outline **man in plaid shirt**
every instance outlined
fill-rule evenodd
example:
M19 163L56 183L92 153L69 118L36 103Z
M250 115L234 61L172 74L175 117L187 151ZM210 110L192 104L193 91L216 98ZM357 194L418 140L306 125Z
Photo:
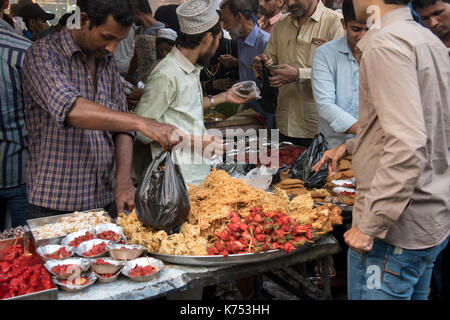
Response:
M130 179L133 143L136 131L161 144L164 151L178 144L170 139L176 127L159 123L128 113L127 105L113 53L119 42L127 37L134 19L132 7L128 0L78 0L77 4L81 11L81 28L71 30L67 28L32 45L26 55L23 68L26 118L29 134L29 157L27 163L27 190L30 204L29 219L78 211L105 208L114 216L119 212L123 212L125 205L133 210L135 189ZM114 179L114 166L117 174Z

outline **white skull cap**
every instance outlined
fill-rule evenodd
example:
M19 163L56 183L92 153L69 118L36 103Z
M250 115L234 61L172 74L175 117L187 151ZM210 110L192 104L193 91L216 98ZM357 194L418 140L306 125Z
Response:
M178 7L176 11L179 19L180 31L184 33L189 35L200 34L209 30L217 24L220 18L216 10L216 5L214 1L208 0L189 0L184 3Z

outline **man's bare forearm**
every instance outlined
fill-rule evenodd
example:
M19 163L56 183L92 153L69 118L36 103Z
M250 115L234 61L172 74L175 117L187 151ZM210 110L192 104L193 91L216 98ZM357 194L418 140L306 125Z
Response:
M132 158L133 156L133 141L132 137L126 134L120 134L116 137L115 146L116 172L116 181L131 181Z
M68 114L65 122L72 126L83 129L98 130L116 132L139 131L140 117L129 113L115 111L107 108L101 105L83 98L78 98L75 102Z

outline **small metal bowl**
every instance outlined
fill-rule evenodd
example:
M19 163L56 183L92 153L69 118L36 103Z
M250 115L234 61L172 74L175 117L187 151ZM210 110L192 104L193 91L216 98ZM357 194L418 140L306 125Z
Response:
M133 260L141 256L145 249L144 247L137 245L127 245L115 244L111 244L107 246L107 248L112 258L116 260ZM120 249L124 247L128 249Z
M83 258L67 258L69 259L57 260L49 260L45 262L44 267L54 276L58 279L61 280L66 280L70 278L75 273L76 275L77 271L78 270L74 270L74 272L66 273L55 273L51 270L55 267L61 265L76 265L80 267L80 273L85 272L90 269L90 264L88 260Z
M97 282L102 283L109 283L113 282L117 280L121 272L119 270L114 276L107 278L105 278L101 277L101 274L95 273L97 277Z
M115 243L119 242L124 236L123 229L119 226L113 223L108 223L104 224L100 224L95 226L94 229L95 234L95 238L99 239L101 239L97 236L103 232L110 231L114 232L118 236L117 240L107 239L103 239L105 240L109 240Z
M89 282L88 284L82 285L65 284L60 281L55 277L53 277L54 282L64 291L72 293L81 291L82 290L92 285L96 282L97 278L96 274L94 272L90 272L92 273L81 275L87 278L88 278ZM76 282L76 278L72 280Z
M91 233L94 239L95 237L95 232L92 228L90 229L83 229L76 232L70 234L63 238L61 242L61 245L66 246L70 246L70 243L77 238L81 236L85 235L86 232Z
M111 264L106 265L102 264L98 264L96 263L97 259L92 259L88 260L90 261L92 271L93 271L98 274L114 274L118 272L124 267L125 263L125 261L117 261L110 258L103 258L104 261L109 263Z
M153 258L147 257L143 257L134 260L128 261L125 265L121 272L121 273L129 278L134 281L141 282L146 282L151 280L159 276L159 274L164 267L164 265L162 261ZM148 276L132 277L129 276L129 272L137 266L148 266L146 265L151 265L152 267L156 269L156 271Z
M81 243L76 249L76 254L81 257L88 258L96 258L105 256L108 252L107 246L112 243L111 241L107 240L98 239L94 239ZM84 253L89 251L94 247L92 246L97 245L101 243L107 243L103 252L94 256L88 256L84 255Z
M47 246L43 246L36 249L36 252L40 255L44 262L51 260L59 260L71 258L75 253L75 249L74 248L70 246L52 245L45 245ZM60 258L50 258L46 257L46 255L54 253L60 249L65 248L67 252L70 252L70 255L68 257Z

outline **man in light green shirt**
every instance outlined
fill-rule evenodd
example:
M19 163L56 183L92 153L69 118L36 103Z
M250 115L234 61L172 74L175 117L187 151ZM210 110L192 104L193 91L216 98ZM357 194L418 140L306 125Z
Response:
M168 56L159 63L150 76L146 85L144 94L136 109L138 115L164 123L174 125L184 133L183 142L175 151L176 158L180 166L186 184L199 185L210 172L210 165L208 160L204 158L205 151L214 149L214 138L208 135L203 121L203 110L227 102L238 104L246 103L250 99L245 100L237 96L230 90L213 97L211 96L203 98L202 89L199 76L203 66L209 65L209 60L217 50L222 33L218 14L212 7L209 0L190 0L190 2L197 2L199 6L205 6L205 10L194 19L188 11L190 6L180 6L177 11L180 23L180 31L177 38L176 45ZM151 144L152 155L156 157L161 151L161 147L141 135L137 138L145 144Z

